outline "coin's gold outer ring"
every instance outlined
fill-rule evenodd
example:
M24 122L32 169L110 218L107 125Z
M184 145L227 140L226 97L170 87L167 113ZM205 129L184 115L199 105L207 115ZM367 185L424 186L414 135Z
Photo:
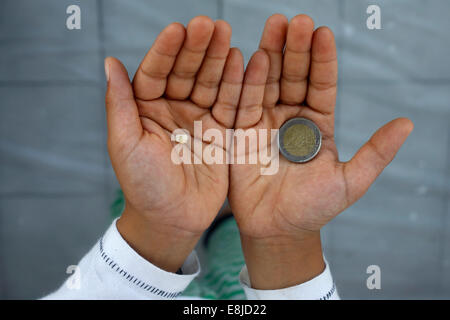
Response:
M297 118L293 118L288 120L282 125L278 131L278 139L277 137L279 151L286 159L292 162L299 163L304 163L309 161L313 159L319 152L321 148L322 139L322 135L320 130L316 124L312 121L308 119L299 117ZM296 124L302 124L307 126L313 130L315 138L315 143L313 151L305 156L296 156L291 154L284 148L283 139L285 133L288 128Z

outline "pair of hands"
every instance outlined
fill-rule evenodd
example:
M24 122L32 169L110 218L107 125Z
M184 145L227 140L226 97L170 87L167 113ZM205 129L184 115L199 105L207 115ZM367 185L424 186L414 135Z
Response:
M252 286L259 289L273 289L287 287L309 280L321 272L324 267L320 242L320 228L361 197L394 156L414 127L408 119L397 119L380 128L349 162L340 162L334 140L334 110L336 97L337 69L336 47L332 32L324 26L315 30L313 21L307 15L298 15L289 22L284 16L276 14L267 20L258 50L251 58L245 71L242 55L238 48L230 48L231 28L226 22L202 16L192 19L186 27L177 23L171 24L161 32L141 63L131 84L125 68L116 58L106 58L105 65L108 87L106 97L108 128L108 147L112 164L124 194L126 206L117 228L130 245L142 256L161 268L173 272L181 266L203 233L213 221L227 196L240 230L243 248ZM276 175L260 175L261 164L174 164L171 160L172 147L171 132L178 128L187 129L193 137L193 121L202 121L203 131L213 127L224 133L226 129L277 129L287 120L294 117L304 117L316 122L323 135L322 147L316 158L305 164L292 163L281 157ZM221 146L224 153L228 146Z

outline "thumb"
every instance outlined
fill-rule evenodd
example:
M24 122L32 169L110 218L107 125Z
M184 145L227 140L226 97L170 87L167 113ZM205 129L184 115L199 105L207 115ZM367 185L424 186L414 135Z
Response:
M135 146L142 134L142 127L139 116L138 109L128 75L127 71L120 61L112 57L105 58L105 71L107 82L107 89L105 98L108 129L108 144L109 148L117 148L128 155L126 148Z
M413 124L408 118L398 118L388 123L379 129L370 139L367 143L363 145L350 161L344 164L344 177L347 187L347 200L350 205L355 202L362 197L377 177L394 158L396 154L406 139L413 129Z

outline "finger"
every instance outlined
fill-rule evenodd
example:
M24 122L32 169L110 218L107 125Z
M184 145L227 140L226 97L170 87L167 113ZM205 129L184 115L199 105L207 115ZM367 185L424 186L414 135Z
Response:
M151 48L142 61L135 75L133 82L134 91L137 98L144 100L152 100L161 97L166 89L167 77L173 67L176 57L182 46L185 36L185 27L178 23L173 23L166 27L159 35Z
M142 134L142 128L139 117L137 105L136 105L131 84L126 70L120 61L111 57L105 58L105 71L107 76L106 107L108 131L108 145L111 151L118 150L122 153L127 154L129 149L135 145L139 140Z
M280 79L282 67L283 53L283 49L285 45L288 22L287 18L283 15L279 14L275 14L268 18L263 33L259 48L265 50L269 56L270 60L270 67L264 97L264 101L263 103L264 107L274 107L278 101L280 94Z
M169 76L165 94L168 98L184 100L190 95L195 82L195 78L204 58L214 31L214 22L208 17L200 16L191 20L188 25L185 42L179 53L172 71Z
M306 100L309 107L317 111L326 115L330 115L334 114L334 109L336 100L338 71L336 48L333 32L328 27L320 27L314 32L313 36L311 54L311 63L309 79L307 96Z
M226 62L218 96L215 104L212 109L212 115L218 122L226 128L232 128L234 124L242 86L244 71L244 63L242 54L239 49L233 47L230 51Z
M216 99L226 60L230 49L231 29L230 25L224 21L220 20L215 22L215 27L213 35L203 63L198 73L191 97L191 100L199 106L207 108L211 107Z
M310 54L313 31L314 31L314 22L308 15L298 15L292 19L289 25L287 33L286 47L284 55L282 74L280 85L280 99L283 104L294 105L298 105L304 101L306 97L308 78L310 63Z
M344 177L346 181L347 191L347 200L349 206L363 196L370 186L387 165L392 161L399 149L413 129L413 124L409 119L403 118L399 118L388 123L378 130L365 145L363 145L350 161L344 164Z
M266 52L262 50L258 50L252 57L249 62L245 72L244 81L241 96L237 113L235 128L245 128L252 127L260 121L262 115L265 86L267 80L269 69L269 58Z

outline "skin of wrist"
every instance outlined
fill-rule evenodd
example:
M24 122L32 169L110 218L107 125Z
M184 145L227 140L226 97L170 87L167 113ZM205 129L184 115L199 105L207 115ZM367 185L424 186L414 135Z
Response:
M142 257L154 265L163 270L174 273L180 268L194 248L201 236L201 233L195 233L187 231L171 226L158 224L158 222L149 221L144 215L137 212L128 206L125 209L117 222L117 229L126 242Z
M285 236L265 238L252 238L241 234L241 241L252 288L263 290L275 290L295 286L310 280L322 273L325 268L319 230L305 237L295 237Z

